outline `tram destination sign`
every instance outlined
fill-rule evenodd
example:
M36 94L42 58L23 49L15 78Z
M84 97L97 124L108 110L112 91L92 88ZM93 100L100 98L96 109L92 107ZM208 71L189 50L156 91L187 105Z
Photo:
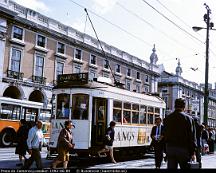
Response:
M76 85L81 85L88 84L88 73L75 73L71 74L66 74L58 75L57 82L57 87L68 87Z

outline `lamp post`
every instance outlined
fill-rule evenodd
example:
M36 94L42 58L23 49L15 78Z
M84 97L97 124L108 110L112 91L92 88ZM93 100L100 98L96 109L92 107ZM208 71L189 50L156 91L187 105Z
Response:
M205 81L204 98L204 115L203 120L206 125L208 125L208 101L209 95L208 80L209 64L209 32L210 28L212 30L216 30L211 28L215 25L211 22L210 24L210 15L211 11L208 5L206 4L204 4L206 8L207 12L204 16L204 20L207 26L206 28L200 27L192 27L195 32L196 32L202 29L206 29L207 33L206 31L206 56L205 73Z

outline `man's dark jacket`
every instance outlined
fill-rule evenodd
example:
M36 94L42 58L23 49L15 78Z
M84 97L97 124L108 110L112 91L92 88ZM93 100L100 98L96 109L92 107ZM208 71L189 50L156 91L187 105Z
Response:
M189 116L183 112L181 112L177 110L174 111L174 112L167 116L164 120L164 135L165 141L168 146L173 146L183 148L188 150L190 155L193 155L194 151L195 153L196 145L196 133L195 129L194 120Z

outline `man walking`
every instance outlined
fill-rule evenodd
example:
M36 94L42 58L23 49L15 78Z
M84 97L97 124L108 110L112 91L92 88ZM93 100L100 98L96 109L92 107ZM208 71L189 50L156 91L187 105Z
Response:
M42 123L41 121L37 121L35 126L30 129L28 135L27 143L28 147L28 151L31 156L25 163L23 167L23 169L29 169L34 161L36 162L36 165L37 169L42 169L42 163L40 151L41 151L42 146L44 138L43 135L41 128L42 128Z
M160 169L163 158L164 144L164 127L161 122L162 121L160 117L156 117L155 120L155 127L154 125L151 132L152 144L153 148L154 146L155 158L155 163L156 169Z
M191 159L193 160L195 159L196 137L194 122L192 118L186 114L184 113L185 105L185 101L180 98L175 100L175 111L169 115L164 119L164 134L166 145L166 149L168 161L168 169L177 169L179 163L180 168L182 169L186 169L190 168L188 163Z

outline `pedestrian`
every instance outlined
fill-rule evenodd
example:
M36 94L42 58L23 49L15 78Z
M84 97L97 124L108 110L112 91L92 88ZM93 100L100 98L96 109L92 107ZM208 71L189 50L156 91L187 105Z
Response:
M201 160L202 148L202 140L201 138L203 127L199 122L199 118L198 116L194 116L193 118L194 120L196 132L196 141L197 145L195 153L196 153L196 160L199 164L200 169L202 166Z
M26 152L28 149L27 143L28 133L28 128L26 122L26 120L25 119L21 119L20 122L20 126L17 132L17 145L15 150L15 154L18 154L19 155L19 159L20 163L16 164L16 166L23 166L24 164L24 162L26 158Z
M114 129L116 124L116 122L112 121L111 121L108 128L107 129L105 134L104 147L104 148L99 151L98 152L99 157L101 157L101 153L104 153L109 152L110 157L112 162L115 163L117 163L114 158L113 153L113 144L115 133Z
M151 131L152 145L154 149L155 155L155 163L156 169L160 169L163 158L164 148L164 126L162 125L162 121L160 117L156 117L155 120L155 127L154 125Z
M66 169L67 169L67 167L69 159L69 154L70 150L74 148L73 140L73 136L71 130L71 129L75 127L70 119L64 122L65 127L60 132L58 139L57 148L58 156L56 160L52 163L51 168L56 168L58 164L62 163L63 161L63 168Z
M164 125L164 136L166 144L167 161L168 161L167 165L168 169L177 169L179 163L180 168L182 169L186 169L190 168L188 162L192 161L190 159L195 160L196 137L194 122L192 118L185 113L184 114L185 105L185 101L180 98L175 100L175 110L165 118L163 123Z
M208 131L209 133L208 143L209 147L209 154L214 154L214 147L215 137L215 133L213 129L214 128L209 127Z
M203 127L201 139L202 139L202 155L204 155L208 153L209 151L209 144L208 146L209 134L207 128L208 128L206 124L202 123L204 124L202 124L204 128Z
M23 168L24 169L29 169L35 160L37 169L42 169L42 163L40 151L41 151L43 143L45 143L43 133L41 129L42 129L42 121L38 120L36 123L36 125L29 130L27 142L28 148L28 153L31 155L29 159L26 160L24 165Z

